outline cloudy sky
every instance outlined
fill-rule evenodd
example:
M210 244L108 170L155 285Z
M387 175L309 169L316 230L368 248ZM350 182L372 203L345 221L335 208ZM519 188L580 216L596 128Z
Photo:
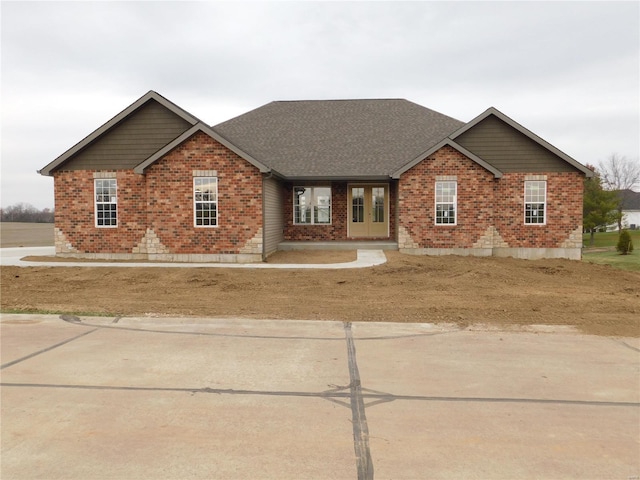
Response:
M207 123L216 124L274 100L366 98L404 98L466 122L491 106L495 107L582 163L596 164L614 152L639 162L640 2L365 2L4 2L0 3L1 29L1 84L2 136L1 167L2 207L21 202L40 208L53 207L53 178L40 176L36 172L148 91L155 90Z

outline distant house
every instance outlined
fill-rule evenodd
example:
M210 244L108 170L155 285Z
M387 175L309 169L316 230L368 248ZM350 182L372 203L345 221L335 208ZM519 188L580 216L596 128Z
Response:
M628 228L634 230L640 228L640 192L635 192L632 190L629 189L618 192L622 199L622 216L623 214L622 222L623 228Z
M55 179L56 255L69 257L237 262L258 261L279 249L312 247L321 242L337 248L392 248L409 254L581 258L583 177L592 175L591 171L493 107L466 123L405 100L276 101L211 127L152 90L39 171Z

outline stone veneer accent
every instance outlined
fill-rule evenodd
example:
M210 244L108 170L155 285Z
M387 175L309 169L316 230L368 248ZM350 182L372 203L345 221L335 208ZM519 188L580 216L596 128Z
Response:
M74 248L72 244L68 241L62 230L56 227L54 230L55 253L76 253L79 251Z
M561 243L560 248L577 248L581 249L583 244L582 237L582 227L578 227L570 234L568 238Z
M254 236L254 237L247 241L246 243L239 251L240 254L256 254L261 255L263 250L263 230L261 226Z
M412 238L408 231L405 227L400 225L398 228L398 247L400 251L405 250L412 249L416 249L420 247Z
M508 243L503 240L498 231L494 226L489 226L486 230L484 234L473 244L473 248L488 248L501 247L505 248L509 247Z
M160 240L155 233L152 228L147 228L146 232L140 243L132 249L132 254L165 254L169 253L169 249L162 244Z

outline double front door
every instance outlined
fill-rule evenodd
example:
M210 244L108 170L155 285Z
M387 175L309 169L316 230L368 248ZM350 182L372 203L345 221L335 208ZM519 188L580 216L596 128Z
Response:
M389 210L388 185L366 185L350 184L348 188L349 219L349 237L388 237L389 233Z

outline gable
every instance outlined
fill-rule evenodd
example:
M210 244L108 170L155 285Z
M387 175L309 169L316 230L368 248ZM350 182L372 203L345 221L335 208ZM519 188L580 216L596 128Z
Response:
M154 100L148 102L72 157L64 165L64 170L104 170L131 169L186 130L191 127L190 123Z
M50 176L57 170L64 168L71 170L128 168L142 157L156 150L161 143L165 144L192 125L199 123L198 119L154 91L149 91L140 98L43 168L37 173Z
M181 145L199 132L203 133L222 145L226 148L239 156L258 169L263 173L271 172L277 175L277 173L248 154L229 142L209 127L201 122L199 122L165 145L143 161L135 166L134 172L140 174L144 174L146 169L162 158L173 150Z
M504 173L521 172L573 172L576 168L531 138L494 115L489 115L459 135L454 137L456 142L485 161Z

